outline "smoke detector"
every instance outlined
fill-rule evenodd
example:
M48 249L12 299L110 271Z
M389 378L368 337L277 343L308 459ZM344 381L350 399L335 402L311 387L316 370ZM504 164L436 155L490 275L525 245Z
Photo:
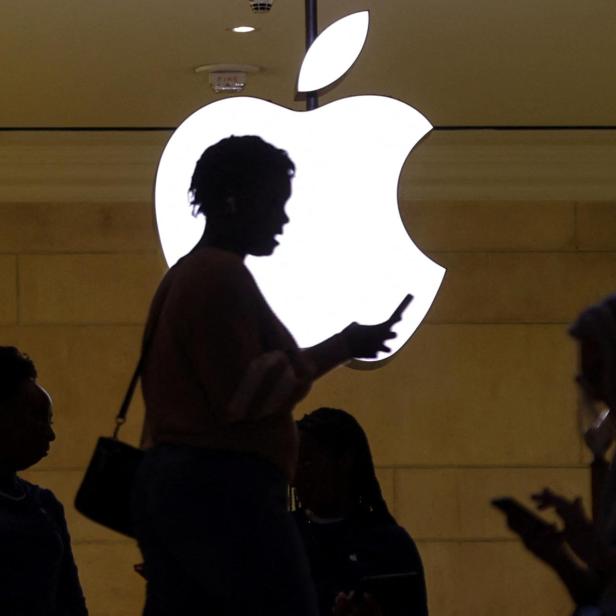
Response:
M253 74L262 70L259 66L244 64L214 64L212 65L202 65L195 68L194 70L196 74L205 73L209 73L209 83L213 91L218 94L242 92L246 86L248 74Z
M273 0L249 0L249 4L253 12L258 13L263 13L268 12L272 9Z

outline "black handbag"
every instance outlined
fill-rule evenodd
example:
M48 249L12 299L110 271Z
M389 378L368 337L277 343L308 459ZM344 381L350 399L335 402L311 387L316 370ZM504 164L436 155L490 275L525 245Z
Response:
M137 470L144 454L143 450L118 440L119 430L126 420L126 415L140 375L147 343L145 344L139 361L129 385L120 409L116 417L116 424L112 437L99 437L93 454L75 498L75 508L82 514L95 522L132 538L135 536L132 521L131 506L132 492Z

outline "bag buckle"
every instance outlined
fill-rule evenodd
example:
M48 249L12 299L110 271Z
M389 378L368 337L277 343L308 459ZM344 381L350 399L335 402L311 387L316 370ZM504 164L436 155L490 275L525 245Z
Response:
M127 422L125 417L116 416L116 424L112 437L115 440L117 440L119 432L120 429L123 424Z

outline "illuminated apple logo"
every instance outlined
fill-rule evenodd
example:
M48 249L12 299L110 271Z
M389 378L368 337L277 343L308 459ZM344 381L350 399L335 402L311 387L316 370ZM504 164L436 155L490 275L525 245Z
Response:
M394 329L399 336L391 342L392 354L407 341L424 318L439 289L445 270L425 256L411 241L401 221L397 199L397 188L401 169L412 147L432 128L428 120L415 109L395 99L379 96L356 96L336 101L309 112L296 112L259 99L238 96L211 103L192 114L175 131L164 150L157 173L155 191L156 218L164 254L169 266L189 251L200 238L205 222L192 216L187 193L195 163L207 147L230 135L257 135L289 153L297 168L287 212L290 219L274 255L264 258L248 257L247 264L272 308L291 331L301 347L311 346L340 330L350 322L373 323L384 321L408 292L415 298ZM361 51L368 31L368 11L347 16L327 28L307 51L298 82L298 90L312 92L331 84L349 69Z

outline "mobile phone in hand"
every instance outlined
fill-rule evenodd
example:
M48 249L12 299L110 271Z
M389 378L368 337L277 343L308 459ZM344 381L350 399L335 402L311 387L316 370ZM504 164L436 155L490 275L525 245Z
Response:
M391 315L387 321L387 322L392 324L397 322L401 319L402 315L406 309L410 304L415 297L411 294L407 294L398 306Z
M407 589L407 585L419 579L419 574L415 571L406 571L397 573L366 576L362 577L359 582L358 593L366 593L372 595L377 595L391 593L398 589Z
M491 502L492 505L504 513L507 517L507 521L510 528L515 532L520 534L541 532L551 530L553 526L515 499L510 497L495 498Z

